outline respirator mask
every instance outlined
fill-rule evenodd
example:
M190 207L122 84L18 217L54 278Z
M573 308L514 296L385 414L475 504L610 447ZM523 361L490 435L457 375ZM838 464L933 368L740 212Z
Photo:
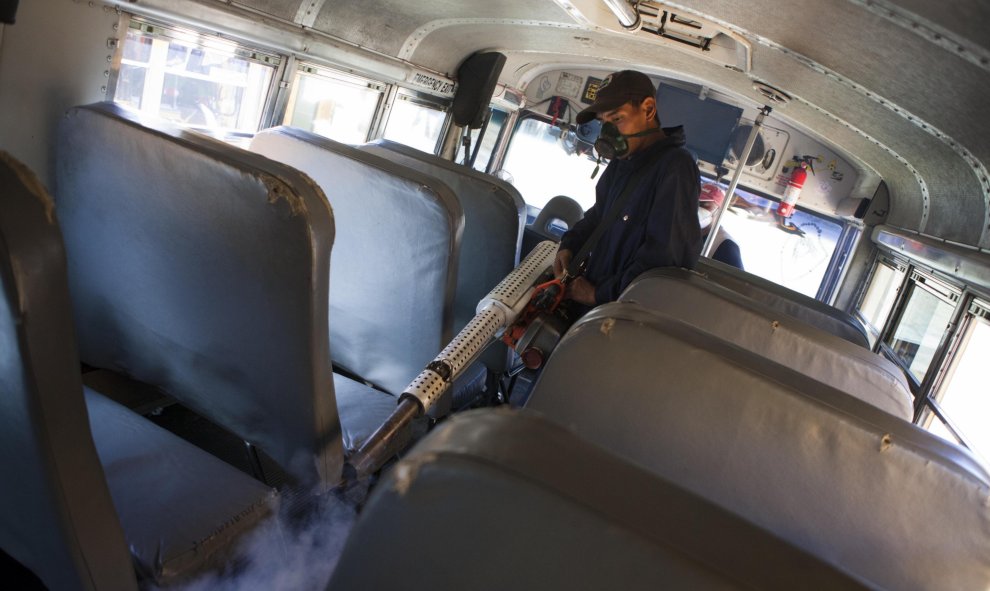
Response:
M649 129L630 135L623 135L618 129L616 125L610 122L604 122L601 126L600 132L594 146L598 156L596 166L591 176L592 179L597 175L602 159L611 160L615 158L620 158L628 154L630 149L628 139L657 133L662 130L658 127Z
M660 128L652 128L630 135L625 135L621 134L616 125L610 122L604 122L601 126L600 132L594 146L600 158L610 160L614 158L620 158L629 153L629 147L628 138L640 137L660 132Z
M699 225L701 229L705 229L711 224L714 217L714 212L710 211L703 207L698 207L698 215Z

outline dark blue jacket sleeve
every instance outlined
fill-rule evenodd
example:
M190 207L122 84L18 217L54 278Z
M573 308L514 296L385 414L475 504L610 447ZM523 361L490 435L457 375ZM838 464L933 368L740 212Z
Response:
M597 304L616 300L624 289L640 274L652 268L670 266L693 268L698 258L701 247L700 229L697 212L700 189L700 176L697 166L688 152L683 151L669 162L655 189L648 215L645 239L628 265L616 273L598 282L595 293Z

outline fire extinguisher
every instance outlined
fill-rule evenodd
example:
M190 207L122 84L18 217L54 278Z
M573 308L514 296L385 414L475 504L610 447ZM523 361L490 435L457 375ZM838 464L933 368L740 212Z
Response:
M796 166L789 179L785 188L783 198L777 209L777 214L784 218L788 218L794 213L795 205L799 198L802 189L808 175L807 170L810 164L805 160Z

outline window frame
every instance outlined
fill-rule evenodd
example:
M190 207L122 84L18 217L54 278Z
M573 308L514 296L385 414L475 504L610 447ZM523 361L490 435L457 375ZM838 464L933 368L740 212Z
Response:
M121 68L125 65L123 56L126 42L126 33L134 29L142 34L170 41L175 40L205 48L222 46L223 50L232 50L233 54L239 58L273 67L272 75L267 88L264 91L264 100L259 110L260 113L256 131L252 132L230 129L222 129L222 134L218 134L216 129L195 125L190 125L168 120L181 128L194 130L213 136L221 135L225 142L242 143L256 133L268 127L275 117L281 83L284 77L287 63L291 61L289 57L275 51L251 44L235 38L186 24L172 24L149 17L127 14L126 19L122 19L121 26L124 30L124 35L116 49L107 86L107 98L114 102L120 79Z
M492 164L498 154L500 142L503 141L510 118L510 113L504 109L499 108L493 105L490 105L486 114L482 127L478 130L477 137L472 140L472 152L469 159L468 165L473 169L483 173L489 173ZM476 168L477 159L480 154L481 147L488 132L493 119L497 113L501 114L502 120L487 161L482 169Z
M915 397L915 410L914 423L918 422L925 398L931 389L931 383L941 371L946 361L947 351L957 332L960 315L963 309L962 303L964 294L962 288L935 275L933 272L911 265L902 285L902 290L896 301L877 346L877 351L901 368L907 379L911 390ZM910 369L910 364L905 362L895 353L888 340L892 338L904 315L915 289L921 289L954 307L948 323L941 336L922 380L918 380Z
M375 90L379 92L378 102L375 107L364 141L368 142L375 138L381 121L384 107L389 97L390 85L375 79L345 71L313 61L305 60L296 60L291 71L288 71L287 91L284 105L278 118L282 125L289 125L288 120L295 108L294 101L301 85L297 84L300 77L307 76L327 80L363 89Z
M953 319L953 329L946 345L943 357L917 404L915 423L925 429L930 421L939 419L956 440L970 450L973 446L963 432L943 409L937 397L954 369L958 356L962 353L963 345L971 325L976 322L990 322L990 300L983 298L978 294L965 291Z
M959 356L963 351L964 340L971 324L976 321L974 310L987 321L990 321L990 292L981 286L962 282L958 279L919 263L912 258L900 256L882 245L876 252L873 269L859 288L855 313L869 327L859 312L859 307L874 276L878 263L906 270L899 293L893 304L874 350L888 359L903 371L915 398L913 423L926 430L931 421L940 421L957 444L972 450L973 445L940 404L937 397L952 373ZM888 343L901 319L915 288L923 289L954 306L950 319L941 336L923 380L919 383L908 367L893 351Z
M444 113L444 120L441 126L440 131L432 152L435 155L439 154L445 139L450 130L451 122L451 103L425 93L402 87L394 87L387 100L386 113L382 116L380 125L374 132L373 137L376 139L385 138L385 134L394 112L394 107L397 101L407 101L419 106Z
M861 225L839 218L835 218L842 221L843 229L836 243L836 247L819 287L816 299L823 302L833 305L843 280L847 274L854 253L864 233Z
M853 309L855 317L865 326L871 339L873 339L872 345L874 352L879 352L879 346L882 342L887 329L903 301L906 286L911 277L911 265L907 262L878 251L870 271L857 296L855 305ZM896 288L897 292L882 326L875 326L862 314L861 307L881 265L886 266L896 272L902 272L903 276Z

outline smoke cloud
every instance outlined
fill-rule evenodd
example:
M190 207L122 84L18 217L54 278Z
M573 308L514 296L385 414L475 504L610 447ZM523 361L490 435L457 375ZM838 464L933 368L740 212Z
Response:
M169 587L170 591L245 591L263 590L296 591L324 590L335 568L347 537L357 517L357 508L367 494L367 484L358 484L347 490L325 495L283 494L279 514L245 537L224 573L209 573L182 585Z

